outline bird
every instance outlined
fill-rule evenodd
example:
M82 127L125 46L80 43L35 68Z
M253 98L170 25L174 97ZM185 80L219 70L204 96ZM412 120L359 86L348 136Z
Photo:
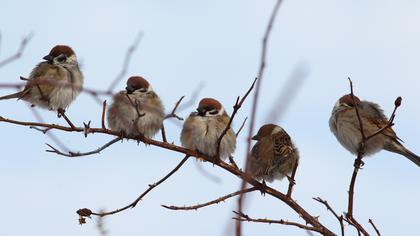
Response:
M220 102L212 98L203 98L199 103L197 111L191 113L184 123L181 133L181 142L182 146L199 152L213 158L218 157L223 160L233 154L236 148L236 136L231 127L229 128L223 137L220 144L220 154L217 153L218 140L229 123L230 118Z
M125 90L124 90L114 95L113 102L109 107L107 111L107 119L109 128L114 131L121 132L125 135L132 137L143 135L146 137L151 138L162 128L164 117L164 109L160 97L154 92L152 87L147 80L140 76L130 76L127 81Z
M72 48L66 45L56 45L50 50L49 54L42 58L44 61L37 64L30 74L25 86L23 90L12 94L0 97L1 100L17 98L28 102L35 106L51 110L62 112L71 104L80 93L82 89L84 78L79 66L76 55Z
M360 131L360 127L355 107L357 107L359 112L361 121L363 125L363 131L366 137L370 136L382 128L388 125L388 120L383 111L378 104L367 101L361 101L358 97L354 96L354 103L351 94L348 94L343 96L336 102L329 120L329 126L331 131L335 136L341 145L351 153L357 155L359 151L359 147L362 141L362 136ZM365 144L363 155L370 156L382 150L384 150L399 154L404 156L413 162L418 166L420 166L420 157L415 154L403 146L402 141L396 134L392 128L388 127L382 132L368 140Z
M249 161L249 168L247 172L256 179L271 182L276 179L280 180L291 174L296 165L298 165L299 159L299 150L296 148L287 132L280 126L273 124L262 125L256 135L251 138L257 141L252 149Z

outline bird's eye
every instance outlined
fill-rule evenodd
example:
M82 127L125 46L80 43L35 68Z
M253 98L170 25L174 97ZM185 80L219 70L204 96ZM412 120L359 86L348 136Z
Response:
M61 55L57 57L57 61L60 62L64 62L66 60L66 56L63 54L61 54Z

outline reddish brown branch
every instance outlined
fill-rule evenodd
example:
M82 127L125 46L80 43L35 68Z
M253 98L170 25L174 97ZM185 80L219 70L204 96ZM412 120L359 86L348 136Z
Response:
M244 172L227 163L220 161L216 161L212 158L199 153L194 150L192 150L169 143L162 142L142 136L137 139L129 138L135 140L154 146L191 156L211 162L241 179L245 180L248 183L255 187L259 190L280 200L287 204L291 208L309 224L323 232L324 235L335 235L334 233L320 223L318 219L314 217L310 214L296 202L289 198L284 194L270 187L261 183ZM77 132L84 133L86 129L78 127L74 128L59 125L31 122L25 122L8 119L0 116L0 122L4 122L24 126L31 126L49 128L60 130L67 132ZM120 133L115 131L99 128L90 128L87 133L100 133L119 137Z
M231 129L231 125L235 116L250 93L254 87L256 82L257 82L257 78L255 78L249 89L247 91L243 97L239 101L240 97L238 96L234 106L233 105L233 110L228 123L223 131L217 141L217 156L221 155L220 154L220 145L223 138L226 134L229 129Z
M380 232L374 223L372 219L369 219L368 223L369 222L371 224L378 236L381 236L381 233Z
M254 191L258 189L256 187L252 187L244 190L234 192L216 199L202 204L199 204L191 206L181 206L183 207L178 206L174 206L160 205L163 207L172 210L198 210L198 209L223 202L229 198L236 196L240 194L248 193Z
M350 184L348 194L349 192L348 205L348 210L346 214L347 221L352 225L359 231L365 235L369 235L367 231L363 227L354 217L353 211L354 199L354 191L357 175L359 170L364 164L362 160L364 156L366 143L369 140L377 135L381 134L383 131L391 127L392 127L395 116L396 110L401 104L401 97L397 98L394 103L394 108L393 112L385 126L381 128L377 131L370 135L366 137L363 127L363 123L359 111L358 106L355 100L353 89L353 84L350 78L348 78L350 85L351 96L352 98L359 124L360 132L362 137L362 141L359 145L357 156L354 163L354 168Z
M29 34L23 38L18 49L16 53L9 57L1 61L0 62L0 67L2 67L18 59L22 56L23 52L31 38L32 38L33 34L34 33L31 33Z
M70 151L67 153L61 151L51 145L47 143L46 145L51 148L50 150L46 150L46 152L54 153L58 155L69 157L76 157L87 156L95 154L98 154L105 149L117 142L123 139L122 137L118 137L108 142L102 146L92 151L86 152L85 153L79 152L72 152Z
M101 217L107 216L108 215L112 215L121 212L130 208L134 208L138 203L141 200L153 189L162 183L166 180L176 172L177 172L180 167L187 161L190 156L186 155L178 165L171 171L161 179L155 183L153 184L149 184L149 188L138 197L135 201L124 207L113 211L107 212L101 212L97 213L93 212L89 209L86 208L80 209L77 212L81 218L83 216L80 212L86 211L90 212L91 215L95 215ZM90 216L85 216L88 217Z
M287 195L290 199L293 191L293 188L296 183L295 182L295 177L296 173L299 163L298 161L297 161L293 168L290 178L289 176L287 176L289 183L288 190L286 195Z
M319 197L315 198L312 198L316 201L319 202L324 205L327 209L328 210L334 215L339 222L341 229L341 235L344 236L344 219L343 215L338 215L329 204L326 200L324 200Z
M135 39L135 40L131 46L127 49L123 64L121 71L119 73L112 83L110 85L107 91L108 93L112 94L113 91L118 83L123 79L127 72L128 68L131 58L132 55L137 48L140 42L143 37L143 32L139 32Z
M250 118L249 132L248 134L246 154L245 167L245 172L249 171L248 170L249 162L251 147L251 139L253 135L256 116L257 111L257 107L259 95L261 84L263 78L266 62L266 57L268 44L268 40L275 21L276 16L282 2L282 0L277 0L272 12L266 28L262 43L260 62L258 73L256 87L254 94L254 98ZM243 212L243 203L244 201L243 196L245 195L240 195L238 202L238 212ZM236 236L242 236L241 227L241 221L236 221ZM240 190L246 189L246 182L242 181Z
M181 121L184 119L180 117L176 114L176 111L184 98L186 97L184 96L182 96L176 103L174 107L171 112L172 113L167 114L164 118L165 119L171 118L175 118Z
M294 222L287 221L282 219L281 220L261 219L256 219L252 218L245 214L241 212L233 211L237 216L232 218L238 221L256 222L258 223L277 224L292 226L294 226L305 230L317 232L321 234L323 234L323 232L319 231L319 229L314 227Z

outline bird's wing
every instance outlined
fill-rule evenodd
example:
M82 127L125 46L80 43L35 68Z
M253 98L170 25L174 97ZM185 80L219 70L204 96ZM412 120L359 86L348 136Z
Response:
M59 67L50 64L46 62L42 62L37 65L33 70L30 75L29 79L22 94L22 97L28 93L33 91L34 92L41 94L44 98L49 99L52 92L57 85L57 82L67 81L67 76L64 71L59 69Z
M364 127L364 130L366 130L368 135L372 134L376 132L380 129L384 127L388 124L388 118L384 115L384 111L380 108L378 104L370 102L362 101L360 107L360 115L365 119L364 123L367 122L371 124L371 126ZM397 136L393 129L390 127L385 129L382 133L382 134L391 138L400 140Z

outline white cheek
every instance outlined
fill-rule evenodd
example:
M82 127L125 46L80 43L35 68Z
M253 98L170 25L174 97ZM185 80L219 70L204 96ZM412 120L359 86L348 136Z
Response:
M283 130L281 127L277 126L273 129L272 134L273 134L282 132Z
M224 108L223 107L219 110L218 115L223 115L224 113Z

